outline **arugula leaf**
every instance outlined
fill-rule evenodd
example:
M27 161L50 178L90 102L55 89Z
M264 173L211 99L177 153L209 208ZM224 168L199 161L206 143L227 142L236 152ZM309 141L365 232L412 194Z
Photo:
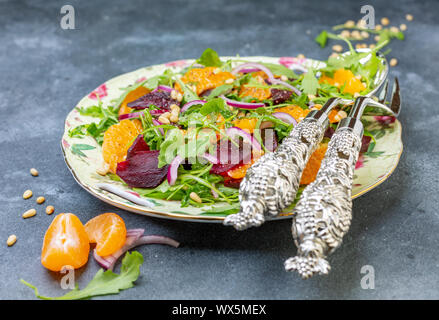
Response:
M198 100L200 99L197 94L192 91L184 82L177 78L176 81L178 82L184 93L184 98L186 102L189 102L194 100Z
M201 114L205 116L212 113L220 113L226 119L234 115L233 114L230 110L231 109L227 108L225 103L223 99L219 98L216 98L209 101L202 106L199 111Z
M220 60L218 55L217 52L210 48L207 48L196 62L207 67L220 67L222 64L221 60Z
M73 144L71 148L71 152L76 155L83 157L87 157L86 156L82 151L83 150L90 150L95 149L95 147L87 144Z
M161 144L160 149L160 153L158 159L158 169L166 165L166 164L170 164L177 154L178 151L181 146L184 145L184 137L182 133L179 129L175 128L168 131L166 137L165 141Z
M293 70L288 68L283 65L279 64L265 63L259 63L270 69L270 70L274 75L281 76L283 75L287 77L288 78L298 78L298 76Z
M116 294L123 290L130 288L134 286L133 282L138 279L140 272L140 267L143 263L144 260L142 255L138 251L134 251L130 254L128 251L123 259L120 274L115 273L110 270L105 271L101 268L94 277L84 289L80 289L76 288L64 295L59 297L48 297L40 295L37 288L22 279L19 280L27 286L33 289L36 297L46 300L72 300L87 299L96 296L114 294Z
M306 74L305 72L302 82L301 87L302 85L302 91L306 94L310 94L315 95L317 91L320 87L320 85L314 74L314 70L310 68Z
M328 38L328 34L327 31L323 30L315 39L315 40L323 49L326 46Z
M218 87L211 91L211 92L207 98L207 100L210 100L223 94L225 94L233 88L233 85L227 84L225 84Z

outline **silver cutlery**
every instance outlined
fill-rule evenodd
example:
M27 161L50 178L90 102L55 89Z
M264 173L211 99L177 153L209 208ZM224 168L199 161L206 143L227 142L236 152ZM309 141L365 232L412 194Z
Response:
M224 225L230 225L239 231L255 226L259 226L265 222L266 218L276 216L293 203L299 186L302 173L310 157L321 141L325 132L329 125L328 115L331 110L340 104L349 106L354 101L338 98L330 98L320 110L311 111L304 120L294 127L290 134L274 152L264 154L258 161L250 167L240 185L239 193L240 209L238 213L227 216L224 221ZM375 87L366 97L371 97L381 88L387 77L388 71L387 61L382 56L384 68L375 76ZM367 59L362 63L367 63Z
M369 97L362 96L357 98L348 117L343 119L339 124L336 131L332 137L315 181L306 187L294 209L292 229L294 241L298 249L297 256L285 260L285 270L290 271L296 271L305 279L315 274L327 274L331 267L325 258L342 244L342 239L350 227L352 216L352 202L351 198L352 184L355 167L359 154L363 133L363 126L360 118L363 114L367 106L384 109L388 113L397 117L401 108L401 101L398 80L395 78L389 107L384 104L388 89L387 81L377 102Z

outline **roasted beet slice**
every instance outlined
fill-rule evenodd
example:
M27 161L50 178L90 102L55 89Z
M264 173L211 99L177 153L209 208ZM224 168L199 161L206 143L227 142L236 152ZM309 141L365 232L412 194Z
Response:
M210 172L211 173L226 176L228 171L233 169L239 165L240 164L214 164L211 169Z
M151 92L145 95L134 101L127 104L128 107L135 109L144 109L152 105L153 105L161 109L170 110L170 106L173 104L179 105L179 101L172 99L170 93L165 91L154 91L156 92Z
M240 184L242 180L243 179L235 179L228 177L226 177L225 176L223 185L227 187L239 189Z
M143 135L138 135L131 146L128 150L127 155L127 159L129 159L134 155L139 152L144 151L148 151L150 150L143 137Z
M149 151L140 151L136 153L128 160L118 163L116 173L121 179L131 187L146 188L152 188L156 187L162 183L166 177L169 164L161 168L158 168L158 161L159 151L155 150L151 150Z
M272 97L270 98L272 99L274 104L280 104L288 100L292 96L293 92L288 90L276 89L270 89Z
M212 173L222 175L226 175L228 171L236 167L241 164L245 163L249 163L251 160L251 148L244 149L242 141L238 143L238 147L229 140L222 140L217 146L217 158L221 162L213 165L210 171Z
M362 153L364 153L368 151L369 146L372 139L370 136L363 135L362 140L362 145L360 151Z

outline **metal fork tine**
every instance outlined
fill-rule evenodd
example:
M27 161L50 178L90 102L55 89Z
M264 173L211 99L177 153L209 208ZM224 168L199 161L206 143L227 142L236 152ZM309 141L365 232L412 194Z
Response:
M388 79L386 79L384 83L382 88L378 97L378 101L383 104L384 104L386 99L388 88Z
M391 97L390 108L395 114L397 116L399 115L401 104L401 99L399 83L399 82L396 76L394 79L394 80Z

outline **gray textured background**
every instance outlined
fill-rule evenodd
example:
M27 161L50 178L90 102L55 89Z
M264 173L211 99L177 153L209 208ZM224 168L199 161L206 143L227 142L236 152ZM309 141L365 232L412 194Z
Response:
M25 221L19 216L35 204L35 199L24 201L20 195L29 187L36 195L43 194L57 212L75 212L83 222L102 212L115 211L124 218L128 227L144 227L148 232L171 236L185 244L179 250L162 246L144 246L138 250L146 257L136 287L107 298L125 299L270 298L283 299L320 298L351 299L438 298L439 203L438 198L438 133L439 117L437 85L439 36L439 1L372 1L378 18L386 16L398 25L404 22L408 25L407 40L392 42L390 57L398 57L399 65L391 70L391 75L400 78L404 104L400 119L403 125L404 152L397 170L385 183L354 202L354 221L343 245L330 259L333 269L329 276L303 281L296 275L283 272L283 261L296 252L290 234L290 221L271 222L257 229L240 232L218 225L187 223L148 218L114 208L94 198L78 186L65 165L59 145L65 117L81 98L103 82L117 75L145 66L183 58L198 57L206 47L212 47L223 55L245 55L292 56L300 53L323 60L330 52L329 48L322 50L311 40L323 29L347 20L360 18L360 3L352 1L317 2L313 0L292 2L284 1L113 1L8 1L0 0L0 109L2 116L0 128L0 172L1 192L0 213L0 299L29 299L34 297L32 291L18 282L21 277L38 286L42 295L63 295L56 276L44 269L39 261L43 235L53 216L47 216L39 205L37 216ZM71 3L76 9L76 30L62 30L59 25L61 5ZM376 290L362 290L360 268L366 264L374 266L376 275ZM99 269L92 259L77 275L79 286L83 287ZM9 249L4 242L12 232L18 236L18 242ZM34 166L41 172L38 178L31 177L28 170ZM406 13L413 13L415 20L409 24L404 18Z

